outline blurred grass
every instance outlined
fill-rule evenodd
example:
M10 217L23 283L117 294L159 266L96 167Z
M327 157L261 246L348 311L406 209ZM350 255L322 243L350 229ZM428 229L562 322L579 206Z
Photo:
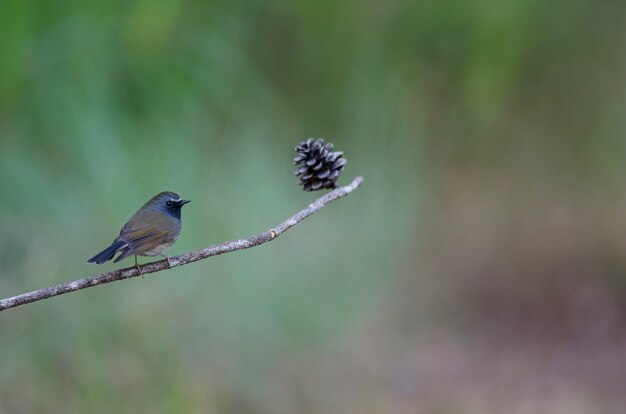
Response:
M622 2L516 0L502 4L478 0L470 2L210 2L40 2L11 0L0 2L0 228L0 294L4 297L117 267L86 265L85 260L112 240L121 225L150 195L170 189L194 201L183 212L183 232L172 254L266 230L315 198L298 190L292 170L293 145L307 137L325 137L350 160L342 181L364 174L365 186L270 244L146 278L91 289L3 313L0 319L0 413L78 412L502 412L502 405L527 412L568 412L573 404L601 412L619 412L620 392L600 393L598 384L621 376L609 369L603 378L554 376L551 399L518 390L544 374L534 363L545 356L544 343L557 344L573 355L598 355L596 369L621 359L619 327L626 314L623 305L626 234L623 230L625 131L624 35L626 8ZM474 367L472 346L493 354ZM437 384L437 392L425 392L429 377ZM513 372L511 383L490 383ZM599 337L591 348L572 346ZM609 321L600 334L593 329L602 320Z

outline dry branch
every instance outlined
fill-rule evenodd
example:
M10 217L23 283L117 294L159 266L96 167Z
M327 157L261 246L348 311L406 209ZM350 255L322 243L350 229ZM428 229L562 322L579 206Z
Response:
M318 211L327 204L337 199L344 197L360 186L363 181L363 177L356 177L349 185L337 188L319 198L307 207L268 231L242 239L216 244L208 247L169 258L169 262L165 260L149 263L141 266L141 276L180 266L213 256L253 247L271 241L295 225ZM138 268L130 267L112 271L41 289L0 300L0 311L86 288L139 276Z

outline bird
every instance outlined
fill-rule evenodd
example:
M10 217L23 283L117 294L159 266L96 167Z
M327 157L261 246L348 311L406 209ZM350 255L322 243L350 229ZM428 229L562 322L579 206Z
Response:
M181 208L192 200L182 200L178 194L170 191L165 191L154 196L137 211L120 230L119 234L110 246L90 258L87 262L101 264L112 259L117 252L121 252L113 262L118 262L132 255L135 255L135 266L141 275L142 271L137 261L137 256L165 256L169 266L172 267L168 257L164 255L165 251L175 243L179 236L181 229Z

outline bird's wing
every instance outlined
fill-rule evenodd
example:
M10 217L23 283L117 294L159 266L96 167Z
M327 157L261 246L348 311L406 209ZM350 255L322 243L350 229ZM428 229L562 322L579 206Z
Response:
M143 210L140 216L134 215L122 229L120 233L119 239L126 241L130 250L134 251L138 250L147 251L160 244L165 240L170 240L177 237L180 231L180 223L175 219L166 215L159 211Z

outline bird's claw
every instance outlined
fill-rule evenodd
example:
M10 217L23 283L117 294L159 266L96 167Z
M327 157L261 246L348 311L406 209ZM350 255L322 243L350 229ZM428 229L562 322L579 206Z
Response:
M137 256L135 256L135 267L137 270L140 276L141 275L143 278L143 272L139 264L138 265Z

